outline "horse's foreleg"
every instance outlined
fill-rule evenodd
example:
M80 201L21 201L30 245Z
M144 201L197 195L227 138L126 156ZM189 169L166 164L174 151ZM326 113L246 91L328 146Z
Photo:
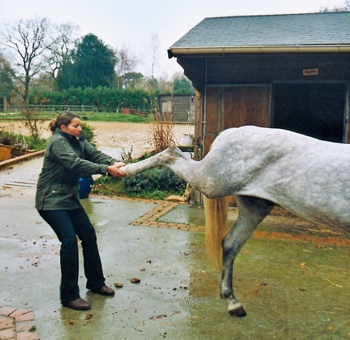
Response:
M193 179L197 177L192 173L198 168L197 163L200 163L191 159L191 156L187 153L180 152L182 151L173 145L167 149L149 158L139 162L135 163L128 164L125 166L118 169L124 173L128 176L134 176L144 171L152 168L158 166L164 166L170 169L181 178L192 185Z
M239 301L235 297L233 293L232 283L233 269L233 265L235 258L243 246L263 219L273 208L273 204L262 199L253 197L237 196L237 202L239 210L239 217L232 228L225 237L222 244L223 248L222 274L221 281L221 297L227 300L229 305L228 310L231 315L242 317L247 314Z
M139 162L127 164L127 165L118 169L124 173L128 176L134 176L144 171L152 168L158 166L165 166L170 168L175 164L184 160L189 160L187 159L191 157L183 153L176 147L169 147L169 148L149 158Z

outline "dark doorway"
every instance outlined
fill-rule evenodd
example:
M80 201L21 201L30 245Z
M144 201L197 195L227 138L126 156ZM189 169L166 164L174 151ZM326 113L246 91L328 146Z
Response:
M277 128L282 128L301 133L309 136L328 141L339 142L343 142L344 124L344 112L346 89L346 84L276 84L274 88L274 119L273 126Z

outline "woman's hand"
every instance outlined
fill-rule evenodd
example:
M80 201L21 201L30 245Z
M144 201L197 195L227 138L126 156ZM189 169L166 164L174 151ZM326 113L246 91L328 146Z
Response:
M121 167L125 166L125 164L121 162L120 163L116 163L108 167L107 170L108 174L115 178L125 177L126 175L118 169Z

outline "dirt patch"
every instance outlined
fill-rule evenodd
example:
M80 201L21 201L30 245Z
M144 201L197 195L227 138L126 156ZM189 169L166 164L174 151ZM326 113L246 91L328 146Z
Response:
M141 152L151 149L151 124L141 123L104 122L91 122L86 123L94 129L96 144L98 148L123 148L126 150L130 150L132 146L135 152ZM20 133L24 135L30 135L29 130L22 121L15 121L11 122L0 122L0 130L4 130L9 132ZM194 125L176 124L174 127L174 135L175 143L179 145L181 136L185 134L194 134ZM44 138L48 138L52 135L48 128L49 120L40 125L40 137Z

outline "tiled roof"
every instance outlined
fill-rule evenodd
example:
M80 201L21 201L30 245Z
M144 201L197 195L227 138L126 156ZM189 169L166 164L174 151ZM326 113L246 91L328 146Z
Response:
M279 15L245 16L207 18L202 21L175 43L170 49L183 49L216 48L229 47L233 48L252 47L277 47L299 46L350 45L350 12L329 12L327 13L293 14Z

